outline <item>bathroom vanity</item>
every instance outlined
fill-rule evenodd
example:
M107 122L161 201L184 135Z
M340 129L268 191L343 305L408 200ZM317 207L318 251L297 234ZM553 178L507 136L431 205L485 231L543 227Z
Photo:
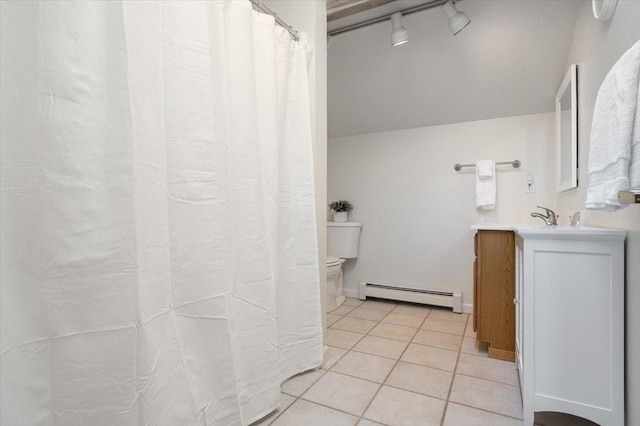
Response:
M477 231L475 235L474 244L475 259L474 264L474 297L473 328L476 332L477 340L488 343L488 357L515 362L515 310L513 302L515 294L515 244L514 232L510 227L490 226L482 227L474 227Z
M524 426L534 425L534 412L547 411L568 413L588 419L602 425L624 425L624 241L626 235L624 231L600 228L567 226L549 227L514 227L516 250L516 360L522 389Z

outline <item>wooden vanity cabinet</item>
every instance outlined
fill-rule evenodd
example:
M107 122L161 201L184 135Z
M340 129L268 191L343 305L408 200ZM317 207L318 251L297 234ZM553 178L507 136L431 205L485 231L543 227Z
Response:
M489 344L488 353L489 357L515 362L515 309L514 305L515 289L515 237L513 231L491 230L478 230L475 236L474 285L474 303L473 324L478 340Z

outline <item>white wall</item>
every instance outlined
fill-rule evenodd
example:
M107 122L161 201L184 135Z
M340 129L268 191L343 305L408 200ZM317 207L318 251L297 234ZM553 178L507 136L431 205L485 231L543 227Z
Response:
M565 193L557 194L557 208L565 214L584 208L589 146L589 138L596 95L601 83L609 70L623 53L634 43L640 39L640 1L632 0L619 0L615 14L611 21L605 22L596 21L593 17L590 2L582 2L567 64L578 63L579 127L579 188ZM627 414L626 425L640 425L640 353L640 206L632 206L624 210L614 213L587 211L587 220L589 225L623 229L628 230L626 248L626 406Z
M320 267L320 284L323 318L323 328L326 328L326 211L327 197L326 193L327 147L327 61L326 16L326 0L291 1L285 0L262 0L266 5L288 24L306 35L305 41L311 54L309 58L309 77L311 108L311 121L313 136L315 170L316 214L318 230L319 261Z
M359 259L345 262L345 292L353 295L360 281L444 290L463 290L463 304L472 304L473 231L469 227L475 223L539 223L528 216L538 204L554 208L553 165L554 113L537 114L330 139L328 158L328 200L348 199L356 206L349 219L363 222ZM475 209L475 168L467 168L457 173L453 168L454 163L470 163L487 158L502 161L521 160L521 169L498 165L497 181L498 193L497 208L490 212ZM524 193L527 173L534 174L536 193Z

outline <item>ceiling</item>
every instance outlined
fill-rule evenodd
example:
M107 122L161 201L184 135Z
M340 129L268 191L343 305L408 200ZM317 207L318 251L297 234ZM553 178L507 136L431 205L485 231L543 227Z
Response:
M578 9L578 1L518 0L463 0L456 5L471 18L472 23L455 37L449 32L446 19L439 7L404 16L403 24L410 33L411 42L394 48L390 46L391 23L387 21L335 36L328 51L328 105L329 137L335 137L553 111L555 93L565 73ZM333 20L328 23L329 31L417 5L428 1L400 0ZM334 2L358 0L329 0Z

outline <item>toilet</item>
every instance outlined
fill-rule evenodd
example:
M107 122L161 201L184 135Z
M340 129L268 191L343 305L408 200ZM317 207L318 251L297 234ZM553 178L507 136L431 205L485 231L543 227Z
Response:
M348 259L358 258L359 241L362 224L358 222L327 222L327 251L328 255L327 260L327 312L333 311L339 307L344 302L345 298L343 291L343 278L342 265Z

